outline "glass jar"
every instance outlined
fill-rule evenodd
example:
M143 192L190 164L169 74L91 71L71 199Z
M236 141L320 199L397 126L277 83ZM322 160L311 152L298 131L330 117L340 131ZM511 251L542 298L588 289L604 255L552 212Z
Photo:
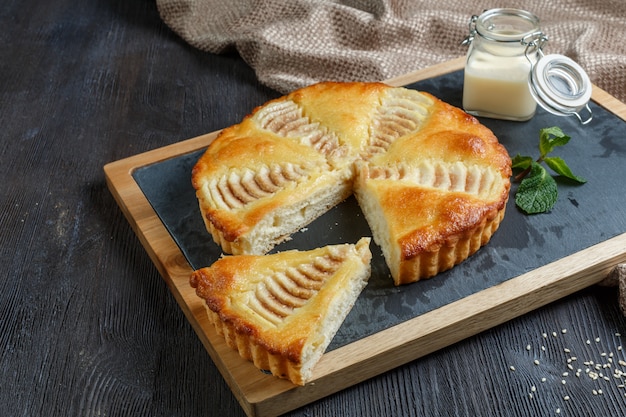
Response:
M541 39L545 38L541 32L538 17L528 12L515 9L491 9L478 16L473 16L470 22L470 35L466 40L470 45L465 66L463 97L463 109L472 115L511 120L522 121L530 119L535 113L537 104L529 88L528 81L531 70L531 62L526 56L525 40L537 38Z
M575 115L584 125L592 120L592 114L588 104L592 89L590 80L584 70L569 58L562 55L544 55L542 48L549 38L541 32L538 16L523 10L503 8L488 10L478 16L472 16L470 23L470 33L463 43L469 45L465 66L463 96L463 107L470 115L517 121L529 120L535 114L537 103L550 112L557 115ZM590 115L584 121L581 115L584 108Z

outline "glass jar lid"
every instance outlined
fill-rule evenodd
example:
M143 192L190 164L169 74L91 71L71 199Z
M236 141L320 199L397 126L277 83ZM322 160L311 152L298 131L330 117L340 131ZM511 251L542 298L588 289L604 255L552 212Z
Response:
M592 86L588 76L581 66L571 59L562 55L553 54L542 56L533 66L529 76L529 82L531 93L537 102L545 109L554 115L567 116L574 115L584 124L590 123L593 116L588 104L592 93ZM585 110L590 114L584 120L580 113Z
M523 10L508 8L499 8L484 11L480 16L474 17L475 31L484 38L498 42L518 42L522 39L539 31L539 19L533 14L527 11Z

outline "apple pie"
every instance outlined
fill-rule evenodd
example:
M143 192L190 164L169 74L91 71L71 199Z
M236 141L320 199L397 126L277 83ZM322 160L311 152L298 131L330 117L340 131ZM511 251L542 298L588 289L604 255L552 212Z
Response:
M206 228L226 254L263 254L354 193L371 228L374 240L381 248L396 285L414 282L437 274L461 262L488 242L503 218L510 187L511 163L508 153L489 129L479 123L475 118L427 93L375 83L350 83L324 82L300 89L258 107L239 124L224 129L201 157L193 169L192 180Z

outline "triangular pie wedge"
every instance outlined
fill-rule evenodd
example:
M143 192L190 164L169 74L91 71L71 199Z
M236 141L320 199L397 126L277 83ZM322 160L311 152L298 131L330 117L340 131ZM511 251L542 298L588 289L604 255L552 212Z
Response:
M191 286L195 288L198 296L206 301L205 305L209 319L219 334L223 335L228 346L238 351L242 357L253 362L255 366L278 377L287 379L297 385L303 385L312 379L313 370L369 280L371 268L370 238L362 238L355 244L330 245L307 251L293 250L265 255L235 255L222 257L211 266L194 271L190 279Z

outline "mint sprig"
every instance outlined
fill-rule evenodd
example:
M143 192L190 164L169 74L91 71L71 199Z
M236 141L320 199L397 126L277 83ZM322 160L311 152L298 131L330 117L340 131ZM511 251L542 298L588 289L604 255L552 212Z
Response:
M522 170L513 179L520 182L515 198L516 205L527 214L534 214L546 212L552 209L558 198L558 192L556 180L548 172L541 163L545 163L552 171L561 176L581 184L586 183L585 179L574 174L562 158L548 155L552 153L556 147L567 145L571 138L558 127L550 127L539 130L539 158L535 160L529 156L516 155L512 160L512 166L514 170Z

